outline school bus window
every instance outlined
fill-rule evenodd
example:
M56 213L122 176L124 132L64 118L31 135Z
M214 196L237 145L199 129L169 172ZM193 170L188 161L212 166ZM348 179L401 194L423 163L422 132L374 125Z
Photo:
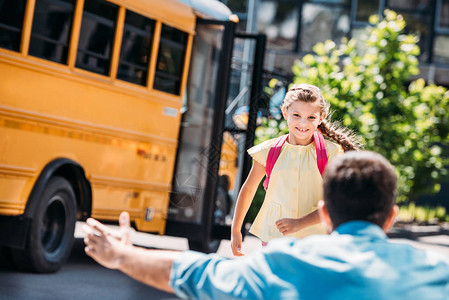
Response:
M124 29L121 47L117 78L130 82L142 85L146 85L148 69L149 58L151 54L151 48L153 37L154 27L155 21L130 11L126 12Z
M155 76L154 87L152 88L174 94L180 94L180 87L184 64L184 59L187 42L188 34L186 33L164 24L161 30L161 35Z
M20 47L24 14L25 10L26 0L7 0L5 1L0 1L0 47L12 50L19 51Z
M69 41L71 31L75 0L36 0L30 43L29 54L38 57L65 64L67 61Z
M115 29L116 22L118 11L118 6L104 1L96 0L86 0L84 4L84 8L77 55L76 67L80 68L104 75L108 75L109 73Z

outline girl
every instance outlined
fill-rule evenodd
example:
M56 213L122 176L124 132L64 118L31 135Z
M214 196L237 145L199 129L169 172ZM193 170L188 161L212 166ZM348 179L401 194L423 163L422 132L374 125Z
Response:
M352 132L329 121L329 103L325 101L319 89L313 85L305 84L298 84L292 86L287 92L281 107L283 115L287 122L289 133L273 168L263 204L251 227L250 232L261 239L264 246L270 239L287 235L301 238L311 234L326 233L325 229L321 227L317 209L317 203L322 197L322 178L318 169L313 133L318 129L322 134L333 140L325 140L327 156L329 161L345 151L359 149L359 145ZM264 176L267 158L270 147L276 139L272 139L255 146L248 150L254 161L252 168L238 196L231 230L231 248L234 255L239 256L245 255L241 250L242 239L241 230L244 219L260 182Z

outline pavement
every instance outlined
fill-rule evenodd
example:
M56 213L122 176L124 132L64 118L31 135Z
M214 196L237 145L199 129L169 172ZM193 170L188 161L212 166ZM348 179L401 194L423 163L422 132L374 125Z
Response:
M388 235L394 242L402 242L411 244L417 248L427 249L441 253L449 258L449 222L444 224L436 225L427 225L405 224L399 224L393 227L393 228Z

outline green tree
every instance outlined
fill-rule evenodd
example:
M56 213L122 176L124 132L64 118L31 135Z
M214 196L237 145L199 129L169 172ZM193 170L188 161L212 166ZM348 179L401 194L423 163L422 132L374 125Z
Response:
M432 83L427 85L423 79L411 80L419 73L417 57L420 51L417 45L418 37L404 33L405 22L401 16L390 10L386 10L384 19L379 19L376 15L370 18L371 26L366 27L358 39L343 40L339 46L331 40L313 46L314 53L305 56L293 66L296 83L306 82L320 87L334 112L332 118L340 121L346 126L354 130L362 139L366 149L381 153L396 167L399 178L399 201L415 201L420 195L438 192L440 188L440 183L447 180L449 161L449 93L446 89ZM262 141L286 131L283 122L265 121L265 126L256 133L258 140Z

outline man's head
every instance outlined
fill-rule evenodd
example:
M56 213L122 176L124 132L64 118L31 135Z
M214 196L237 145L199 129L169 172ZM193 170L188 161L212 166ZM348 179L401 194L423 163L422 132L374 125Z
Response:
M393 225L394 218L397 211L397 205L395 207L397 178L394 168L386 159L379 154L373 152L363 151L358 152L354 151L350 151L337 158L328 165L323 179L324 185L324 194L325 208L321 207L321 216L323 221L334 229L343 223L353 220L364 220L378 225L386 230ZM327 220L323 220L323 209Z

